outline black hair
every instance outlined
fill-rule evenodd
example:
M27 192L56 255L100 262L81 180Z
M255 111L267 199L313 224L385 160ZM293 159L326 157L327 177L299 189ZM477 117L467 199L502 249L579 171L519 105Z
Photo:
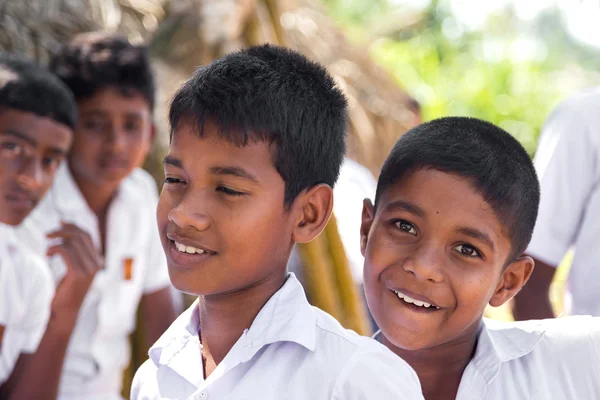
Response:
M409 173L421 168L430 168L449 173L453 173L471 180L475 188L492 208L498 219L506 228L511 242L512 252L507 261L509 263L523 254L530 241L537 217L540 194L539 182L530 157L520 143L508 133L495 125L478 119L462 117L446 117L422 124L410 130L399 139L384 164L378 182L375 207L385 191Z
M50 118L59 123L68 127L73 130L75 126L77 113L76 104L72 94L60 80L47 70L33 61L16 55L0 52L0 108L8 108L35 114L42 117Z
M285 182L285 204L289 205L304 190L323 182L333 187L338 177L345 150L345 139L347 128L347 101L325 68L292 50L271 45L261 45L232 53L204 67L199 68L187 82L181 87L172 100L169 116L172 136L182 122L191 125L201 137L206 120L216 125L221 138L242 147L250 142L263 141L273 145L273 158L274 166Z
M129 96L135 93L142 95L149 105L151 110L153 110L155 99L155 86L148 47L141 45L133 45L124 36L99 32L92 32L78 35L70 42L61 47L57 53L52 56L50 63L50 69L65 82L74 94L76 99L88 98L94 95L100 90L112 85L121 90L123 94Z

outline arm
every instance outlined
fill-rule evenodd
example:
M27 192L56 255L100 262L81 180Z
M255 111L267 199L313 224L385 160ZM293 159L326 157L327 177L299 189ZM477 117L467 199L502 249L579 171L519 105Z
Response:
M64 258L67 266L67 273L59 285L52 303L50 317L47 328L36 352L25 360L22 369L22 374L19 378L10 399L56 399L63 363L70 338L76 322L79 310L96 273L101 265L96 249L89 235L72 224L63 224L62 229L49 235L52 238L61 238L63 243L48 249L48 257L58 253Z
M552 266L539 260L534 258L535 262L535 267L529 280L527 283L516 296L513 303L513 315L516 320L543 319L555 317L550 301L549 294L550 287L556 270L556 266Z
M171 294L170 288L166 287L155 292L143 295L141 301L141 306L146 342L148 348L157 341L175 319L176 315Z

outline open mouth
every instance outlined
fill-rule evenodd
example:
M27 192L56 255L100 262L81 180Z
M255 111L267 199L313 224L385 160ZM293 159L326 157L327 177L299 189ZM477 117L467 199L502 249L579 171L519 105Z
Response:
M176 241L171 241L174 245L176 250L181 253L192 254L203 254L210 255L215 254L214 252L199 248L198 248L191 246L187 246Z
M409 308L415 311L424 312L432 312L440 310L440 307L433 304L415 299L400 291L396 290L391 290L398 298L401 302L403 304Z

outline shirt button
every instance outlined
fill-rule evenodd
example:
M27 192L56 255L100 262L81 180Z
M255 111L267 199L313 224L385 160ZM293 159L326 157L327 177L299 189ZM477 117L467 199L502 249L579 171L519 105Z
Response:
M203 391L201 392L195 396L195 399L198 400L206 400L208 397L208 393L205 391Z

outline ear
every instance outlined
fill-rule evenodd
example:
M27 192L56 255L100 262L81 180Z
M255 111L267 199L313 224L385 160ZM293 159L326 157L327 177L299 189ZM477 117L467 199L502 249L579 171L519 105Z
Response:
M364 258L366 251L368 236L373 222L374 216L374 208L373 204L369 198L365 198L363 202L362 219L361 227L360 232L360 242L361 252Z
M534 260L528 256L522 256L505 268L499 283L492 297L489 302L491 306L496 307L501 306L515 296L528 281L534 268Z
M308 243L321 233L327 224L332 213L333 203L333 192L330 186L325 184L319 184L300 194L296 199L293 206L294 214L297 215L293 231L293 241L300 243Z
M151 124L150 131L150 139L149 143L151 148L154 144L156 139L157 134L157 130L156 125L153 121Z

